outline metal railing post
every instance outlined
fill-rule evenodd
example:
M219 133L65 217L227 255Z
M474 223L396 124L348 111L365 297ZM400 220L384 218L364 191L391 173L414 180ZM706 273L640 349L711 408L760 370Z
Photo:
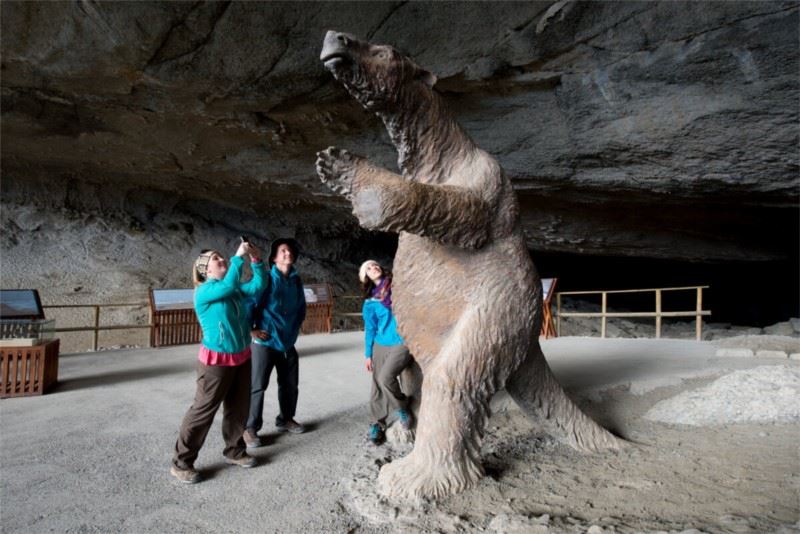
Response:
M601 338L606 338L607 319L606 315L607 311L607 293L602 291L602 302L601 311L602 315L601 322Z
M561 296L559 292L556 295L557 304L557 308L556 327L558 337L562 336L561 335L561 327L560 329L561 321Z
M661 333L662 319L661 315L662 307L662 296L661 289L655 289L656 319L655 323L656 327L656 331L655 336L657 339L661 337Z
M94 330L93 337L92 350L96 352L98 350L99 330L99 312L100 306L95 304L94 309Z
M700 341L702 337L702 317L701 313L702 309L702 287L697 287L696 314L696 340Z

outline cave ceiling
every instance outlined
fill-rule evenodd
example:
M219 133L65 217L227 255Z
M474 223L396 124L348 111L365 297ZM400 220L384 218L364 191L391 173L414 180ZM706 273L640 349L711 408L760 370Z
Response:
M315 152L333 144L363 155L394 169L397 158L380 121L359 107L322 67L317 57L326 30L335 29L393 45L439 76L438 86L469 135L499 160L518 192L528 245L535 250L693 260L765 260L785 258L797 246L798 166L799 7L797 2L236 2L3 2L0 6L2 21L2 181L4 202L60 204L88 186L99 192L91 201L96 209L127 209L143 191L264 215L279 214L307 227L329 228L337 221L352 220L348 207L319 183L314 170ZM115 205L104 205L104 190L114 192Z

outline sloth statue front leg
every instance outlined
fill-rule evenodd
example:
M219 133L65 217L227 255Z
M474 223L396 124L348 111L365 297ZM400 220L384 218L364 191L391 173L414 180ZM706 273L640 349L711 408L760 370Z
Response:
M317 154L316 168L321 181L333 190L349 199L353 206L353 212L363 228L391 232L406 232L430 238L441 243L470 249L479 248L488 240L490 224L490 209L485 200L470 189L446 185L430 185L409 180L386 169L374 166L362 157L331 147Z

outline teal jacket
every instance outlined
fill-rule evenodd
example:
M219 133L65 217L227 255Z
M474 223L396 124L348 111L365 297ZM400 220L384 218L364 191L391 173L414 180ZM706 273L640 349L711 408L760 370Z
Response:
M268 275L268 283L262 295L256 299L249 300L254 324L259 329L267 331L270 337L266 340L254 339L254 342L281 352L286 352L294 347L306 314L306 304L302 282L295 268L292 267L288 276L284 276L274 264Z
M194 297L194 307L203 332L202 344L207 348L217 352L233 354L243 351L250 344L250 329L249 318L244 300L245 296L259 294L265 286L266 280L263 263L251 263L253 278L245 283L240 283L240 277L244 261L239 255L230 259L228 271L222 280L210 279L195 288Z
M403 340L398 333L396 321L390 309L385 306L377 299L368 299L364 301L362 309L362 315L364 320L365 330L365 358L371 358L373 354L373 347L374 343L385 346L391 346L404 344Z

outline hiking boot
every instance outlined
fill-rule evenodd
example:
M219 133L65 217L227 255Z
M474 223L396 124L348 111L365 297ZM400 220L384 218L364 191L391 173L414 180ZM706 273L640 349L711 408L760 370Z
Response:
M411 413L404 409L400 409L396 411L396 413L399 421L403 430L408 432L411 428L413 420Z
M280 423L276 423L276 429L281 432L288 432L297 434L304 433L306 429L303 425L298 423L294 419L288 420L290 421Z
M384 432L382 428L379 424L375 423L370 426L369 435L369 439L373 444L377 445L381 445L385 441L385 437Z
M244 432L242 437L248 449L253 448L257 448L262 446L262 442L253 429L248 428Z
M192 484L196 483L200 481L200 475L193 467L189 467L185 469L180 468L173 465L170 469L170 474L182 483L188 484Z
M245 454L239 458L226 458L226 463L233 465L237 465L244 468L253 468L256 464L256 459L251 456Z

